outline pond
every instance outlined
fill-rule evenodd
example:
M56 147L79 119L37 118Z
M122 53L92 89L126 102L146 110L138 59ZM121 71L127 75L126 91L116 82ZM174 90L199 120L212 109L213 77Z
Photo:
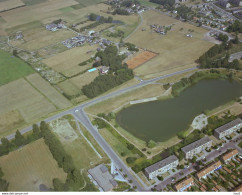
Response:
M165 100L161 100L133 105L122 110L117 115L116 121L121 127L129 132L136 137L146 141L152 140L157 141L165 141L177 134L180 131L187 130L195 117L204 111L213 109L230 101L234 98L242 95L242 85L236 81L232 81L219 79L205 79L207 80L202 80L181 92L179 96Z

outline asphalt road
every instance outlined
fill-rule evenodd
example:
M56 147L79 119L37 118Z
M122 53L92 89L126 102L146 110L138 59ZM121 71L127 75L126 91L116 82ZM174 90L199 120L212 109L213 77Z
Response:
M131 173L135 174L134 173L118 156L109 145L103 138L99 133L97 129L93 126L90 120L87 116L84 109L87 107L116 96L127 92L147 85L157 81L161 79L167 78L172 76L180 74L193 70L198 69L195 67L176 72L162 76L152 79L143 81L138 84L119 90L111 93L91 100L87 102L68 110L62 112L48 118L43 121L48 122L55 120L65 115L70 114L75 115L79 121L79 122L83 124L86 128L92 135L105 152L109 157L111 159L115 162L116 166L123 169L123 174L127 174L128 178L126 179L134 181L133 182L132 186L137 186L137 190L140 191L144 191L148 189L146 186L142 187L141 186L134 177ZM28 126L30 127L25 128L20 131L22 135L23 134L27 132L32 130L32 126ZM14 138L15 134L15 133L5 137L10 140ZM37 123L38 124L41 122Z
M196 165L189 164L189 168L186 168L177 172L176 174L170 176L166 179L158 184L156 186L154 185L150 188L152 188L155 186L155 188L159 191L164 188L166 187L166 185L174 183L180 179L181 179L193 172L196 171L195 166ZM238 145L239 141L237 142L233 141L238 139L238 140L242 138L242 135L240 135L235 138L235 139L230 141L230 142L224 144L222 148L221 146L218 150L214 150L207 155L205 156L206 160L206 162L209 162L213 160L217 157L224 153L229 149L231 148L235 148L240 152L238 153L242 154L242 150ZM176 178L175 181L172 181L173 176L174 177ZM179 173L183 172L183 174L182 175Z

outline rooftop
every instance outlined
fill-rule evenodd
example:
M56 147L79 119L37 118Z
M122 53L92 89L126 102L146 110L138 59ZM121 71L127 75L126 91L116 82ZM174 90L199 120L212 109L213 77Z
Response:
M205 136L207 137L205 137L190 144L186 146L181 149L184 153L186 153L202 145L211 141L209 137Z
M233 149L232 151L227 152L223 155L222 156L223 161L227 161L225 160L229 159L234 156L238 154L238 150L237 149Z
M214 162L210 164L206 167L201 170L202 171L197 172L196 176L199 178L200 178L214 170L220 167L221 166L221 162L219 161L215 161L217 162Z
M145 168L145 170L148 174L153 172L161 168L166 166L167 165L172 163L177 160L179 159L174 155L171 156L169 156L169 157L158 162L150 166Z
M118 185L116 181L114 180L112 176L109 172L107 167L103 164L101 164L91 169L88 170L89 173L98 184L104 191L109 191L111 190Z
M217 129L213 130L218 133L221 133L237 125L242 123L242 120L239 118L236 119L224 125L219 127Z
M175 187L178 191L179 190L184 187L188 185L192 182L194 181L192 177L189 177L185 179L176 184Z

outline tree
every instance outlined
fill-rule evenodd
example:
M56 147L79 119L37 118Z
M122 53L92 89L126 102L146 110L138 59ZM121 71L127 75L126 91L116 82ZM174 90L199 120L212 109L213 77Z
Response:
M154 148L156 146L156 142L152 140L151 140L147 143L147 147L150 148Z
M17 130L15 136L15 143L17 146L21 146L25 144L25 139L23 135L18 131L20 130Z
M127 147L129 150L133 150L134 149L134 145L133 144L127 143Z
M112 23L113 21L113 17L109 16L107 19L107 23Z
M238 36L237 33L234 40L233 38L233 43L236 44L240 43L239 42Z
M53 182L54 191L66 191L68 190L64 188L68 187L60 180L61 179L55 178L54 177Z
M220 33L218 37L219 40L225 42L225 44L228 40L228 36L224 34Z
M0 166L0 177L1 179L4 175L3 171L2 170Z
M91 13L89 17L90 20L92 21L96 21L97 17L97 15L93 13Z
M2 139L1 137L2 146L1 150L1 154L8 154L12 146L12 145L8 139L3 137Z
M197 158L195 157L197 156L193 156L193 158L191 160L192 163L195 163Z
M8 189L9 184L6 180L2 179L0 179L0 191L7 191Z
M41 137L41 133L39 128L37 124L33 124L33 136L35 140L36 140Z
M135 157L127 157L126 160L127 163L130 164L134 163L137 158Z

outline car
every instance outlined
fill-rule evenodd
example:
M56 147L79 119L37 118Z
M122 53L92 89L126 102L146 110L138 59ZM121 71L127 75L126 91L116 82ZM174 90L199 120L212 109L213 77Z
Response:
M76 109L75 112L78 112L80 110Z

